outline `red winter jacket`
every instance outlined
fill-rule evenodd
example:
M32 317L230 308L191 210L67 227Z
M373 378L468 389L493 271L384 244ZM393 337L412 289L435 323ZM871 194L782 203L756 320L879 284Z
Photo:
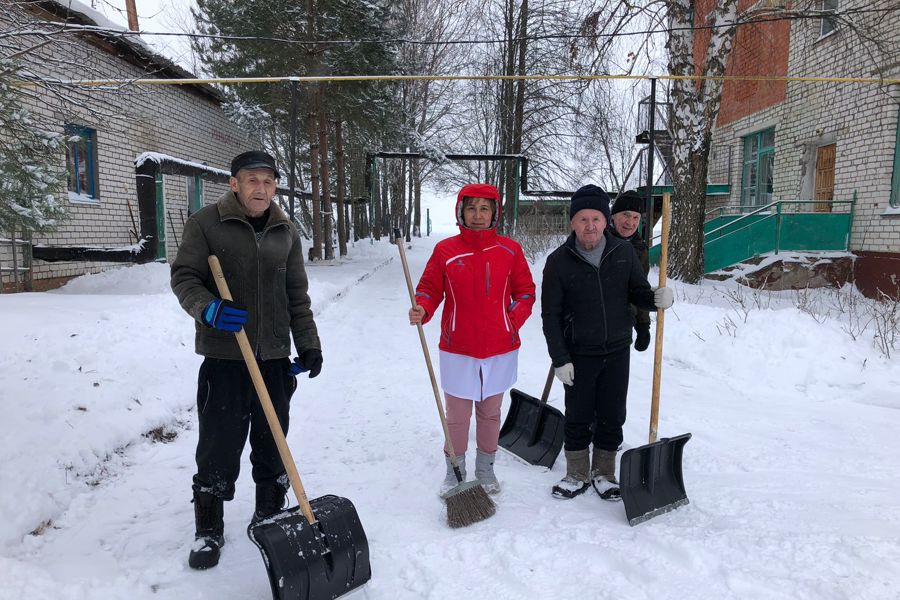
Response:
M438 242L417 286L416 301L427 311L422 323L427 323L446 296L441 325L440 350L480 358L485 358L511 352L520 346L518 331L530 315L535 301L535 286L521 247L511 239L497 234L496 229L500 214L499 195L495 187L487 184L471 184L463 187L458 194L456 213L460 234ZM466 196L494 199L497 208L490 229L476 231L465 227L462 215L462 199Z

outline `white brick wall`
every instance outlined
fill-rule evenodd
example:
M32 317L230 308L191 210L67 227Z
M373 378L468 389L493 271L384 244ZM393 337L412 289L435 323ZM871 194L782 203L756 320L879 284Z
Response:
M130 231L133 226L127 203L131 203L135 221L139 224L133 160L141 153L151 151L200 162L222 169L228 169L232 156L251 147L247 135L225 118L217 101L194 86L180 85L126 86L110 89L80 88L75 92L62 90L73 102L61 102L47 92L39 92L28 108L47 129L61 132L67 122L97 130L97 150L99 202L95 204L72 203L63 195L70 217L56 233L46 237L35 237L34 242L52 245L83 245L116 246L135 243ZM109 52L116 50L107 44L93 44L88 39L70 36L65 44L51 44L40 49L41 56L32 62L41 77L66 79L120 79L147 78L155 75ZM50 263L35 261L33 279L73 276L117 266L109 263L66 262ZM179 210L187 210L186 184L183 177L166 176L166 207L172 214L179 241L181 237L181 219ZM225 186L204 182L204 203L211 203L225 190ZM176 248L171 225L166 221L167 253L171 261ZM6 266L8 248L0 247L0 258ZM22 19L34 19L33 15L22 12ZM3 281L12 281L11 275L4 275ZM160 77L171 78L171 74L163 73ZM60 165L66 158L60 155ZM4 231L0 237L9 237Z
M875 84L788 82L785 102L715 131L713 144L730 144L733 148L733 176L730 203L739 204L743 153L741 135L774 125L776 141L774 196L779 200L811 198L816 147L836 143L835 200L848 200L857 195L851 241L851 250L900 253L900 217L882 216L888 207L900 103L900 90ZM788 76L878 78L891 79L900 79L900 56L869 55L855 32L845 29L819 40L820 22L813 18L793 21L791 29ZM863 31L891 47L900 44L900 14L893 12L871 13L883 21L876 26L865 26ZM841 11L862 4L861 0L841 1ZM867 8L884 8L889 4L884 0L865 3ZM836 211L848 210L837 206Z

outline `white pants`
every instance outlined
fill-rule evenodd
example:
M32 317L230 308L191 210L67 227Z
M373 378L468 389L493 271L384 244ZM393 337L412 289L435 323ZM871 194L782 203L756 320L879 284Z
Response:
M443 391L455 397L478 401L490 396L506 392L517 380L517 361L518 349L508 353L483 359L479 359L463 355L440 351L440 378Z

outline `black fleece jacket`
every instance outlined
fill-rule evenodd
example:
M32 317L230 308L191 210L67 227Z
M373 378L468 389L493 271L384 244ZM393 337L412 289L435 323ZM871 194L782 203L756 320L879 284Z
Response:
M656 311L653 292L631 243L605 231L606 245L599 267L595 267L582 257L576 249L574 232L565 243L548 256L543 273L542 292L541 296L543 329L554 368L571 362L571 355L605 355L630 345L634 319L630 304L647 311Z

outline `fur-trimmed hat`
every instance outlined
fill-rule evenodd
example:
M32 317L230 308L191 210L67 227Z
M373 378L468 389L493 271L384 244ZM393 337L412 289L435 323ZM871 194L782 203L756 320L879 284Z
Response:
M618 195L611 209L611 214L614 214L625 211L631 211L643 214L645 203L643 198L634 190L628 190Z
M572 195L569 214L570 220L581 210L586 209L592 209L601 211L605 217L608 223L611 217L610 208L610 199L607 193L601 188L595 185L589 184L580 188Z

